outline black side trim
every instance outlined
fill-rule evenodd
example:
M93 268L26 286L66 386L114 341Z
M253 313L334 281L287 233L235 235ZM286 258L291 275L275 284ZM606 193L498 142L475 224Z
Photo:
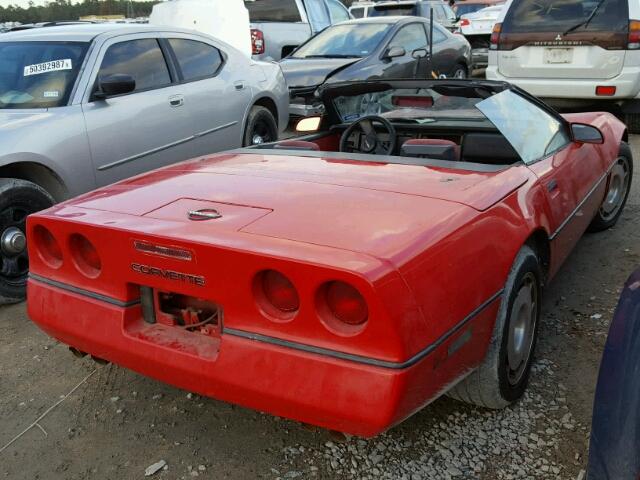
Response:
M573 211L569 215L562 223L557 229L550 237L551 241L555 239L561 232L571 221L600 186L602 182L606 180L614 166L617 164L618 158L607 170L603 176L599 179Z
M36 274L30 273L29 276L30 279L41 283L61 289L69 292L84 296L110 304L118 307L127 308L140 304L140 299L130 301L126 302L80 288L53 280L40 276Z
M394 362L382 360L341 352L329 349L293 342L259 334L228 328L224 328L223 333L251 340L258 341L305 352L317 354L343 360L379 367L397 370L409 368L417 363L435 350L452 336L462 329L474 318L495 301L503 295L505 289L501 289L472 312L459 323L439 338L433 343L429 345L409 359L403 362Z

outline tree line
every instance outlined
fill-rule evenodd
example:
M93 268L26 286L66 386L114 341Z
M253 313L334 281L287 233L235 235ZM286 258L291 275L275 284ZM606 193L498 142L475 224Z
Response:
M74 3L70 0L55 0L42 5L36 5L31 1L26 9L16 5L0 6L0 22L10 22L31 23L53 21L76 20L83 16L96 15L120 15L132 17L145 17L150 15L152 8L158 1L101 0L84 0Z

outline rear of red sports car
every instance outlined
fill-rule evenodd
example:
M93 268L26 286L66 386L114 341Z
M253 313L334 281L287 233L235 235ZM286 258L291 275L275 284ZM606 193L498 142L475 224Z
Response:
M190 391L335 430L371 437L407 417L436 397L482 359L499 302L493 293L499 290L503 278L485 271L485 283L464 297L436 303L444 310L426 311L437 298L418 298L400 268L412 265L411 279L427 273L419 287L439 293L458 268L468 268L470 259L454 259L440 242L477 217L480 211L523 184L529 175L524 167L486 175L410 166L341 161L257 152L253 154L225 154L181 164L104 188L29 218L31 273L28 286L28 314L43 330L74 348ZM444 262L425 264L423 255L430 247L442 250ZM455 325L486 299L485 304L463 324L474 328L473 339ZM468 252L474 252L482 242L475 240ZM486 229L496 226L487 218Z

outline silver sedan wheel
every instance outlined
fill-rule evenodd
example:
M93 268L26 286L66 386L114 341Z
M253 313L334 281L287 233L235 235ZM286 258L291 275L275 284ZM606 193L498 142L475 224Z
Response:
M620 157L611 172L608 192L600 209L600 215L604 221L608 221L615 217L623 206L628 191L630 186L630 174L629 159L625 157Z
M535 333L538 314L538 292L536 276L530 272L525 275L521 287L516 296L510 313L507 349L508 379L509 383L514 386L520 382L526 370L531 354Z

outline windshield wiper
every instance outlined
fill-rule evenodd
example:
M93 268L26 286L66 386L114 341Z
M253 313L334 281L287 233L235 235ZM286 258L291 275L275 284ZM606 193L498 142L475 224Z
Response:
M584 20L565 31L561 36L565 36L580 28L584 26L586 28L593 19L599 10L602 5L606 0L599 0L598 4L596 5L594 9L589 16Z
M329 54L321 55L323 54L319 54L315 55L308 55L304 57L305 59L312 58L361 58L360 56L354 55L334 54Z

